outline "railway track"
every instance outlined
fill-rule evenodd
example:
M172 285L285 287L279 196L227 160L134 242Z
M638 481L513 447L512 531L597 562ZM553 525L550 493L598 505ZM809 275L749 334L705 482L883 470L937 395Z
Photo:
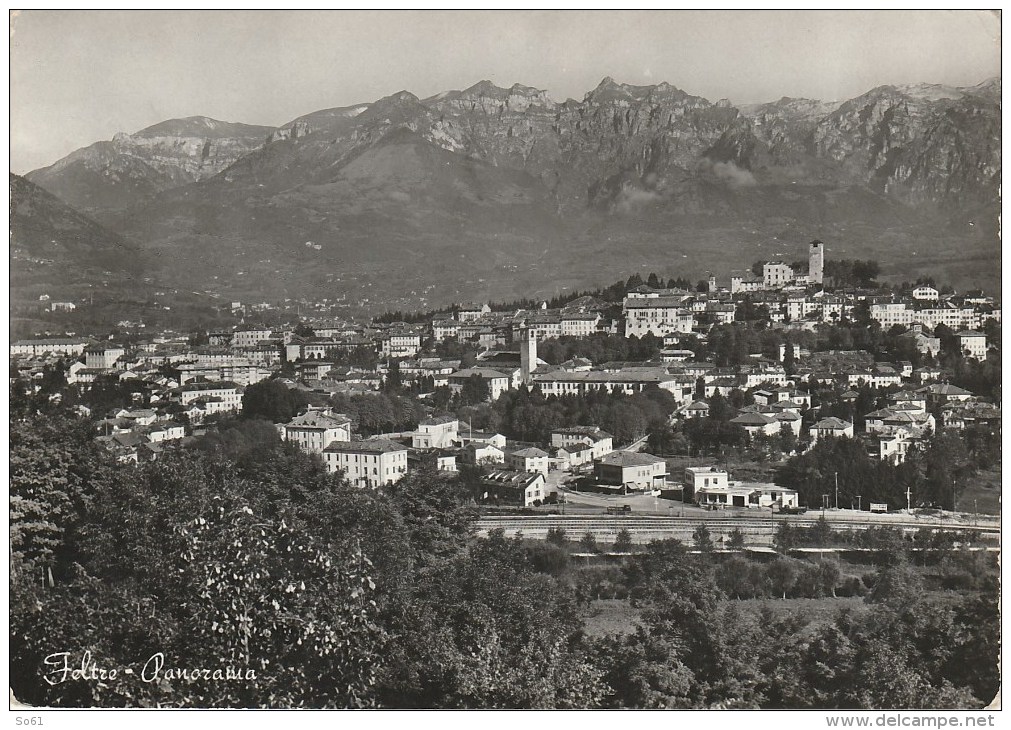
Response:
M546 515L542 517L484 516L475 523L478 534L485 535L491 530L502 529L507 537L520 532L529 537L544 537L549 529L564 529L571 540L590 532L599 540L613 540L620 530L628 530L634 542L641 543L655 539L674 538L687 540L699 526L706 525L715 541L725 538L735 529L740 530L751 544L771 544L774 532L784 520L794 525L807 527L815 524L818 518L792 516L788 518L758 519L745 517L715 518L647 516ZM989 535L999 535L999 525L991 524L975 525L929 520L846 520L828 521L833 530L860 529L888 525L905 530L930 529L966 529Z

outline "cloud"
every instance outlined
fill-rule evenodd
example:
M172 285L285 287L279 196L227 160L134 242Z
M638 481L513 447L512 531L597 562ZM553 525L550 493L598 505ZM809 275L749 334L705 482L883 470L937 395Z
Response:
M647 190L633 188L623 187L620 192L615 202L615 206L620 212L625 213L630 212L634 210L659 201L661 197L658 193Z
M713 163L707 160L702 165L703 171L710 171L717 179L717 180L726 184L732 189L737 189L756 186L757 182L753 174L749 171L741 168L731 161Z

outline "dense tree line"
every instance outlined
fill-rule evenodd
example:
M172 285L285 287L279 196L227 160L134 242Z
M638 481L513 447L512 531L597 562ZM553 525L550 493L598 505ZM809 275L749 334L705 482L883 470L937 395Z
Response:
M923 588L921 575L898 550L863 586L868 602L859 619L847 613L815 624L800 615L743 612L736 605L749 589L733 556L717 572L712 552L691 553L677 541L653 542L617 566L572 573L563 538L536 544L495 533L480 539L471 534L475 508L463 479L422 469L391 487L374 491L351 488L313 457L276 443L229 454L224 448L184 451L141 466L118 465L93 442L89 422L56 409L43 415L20 413L11 429L11 688L19 700L45 706L318 707L758 707L837 708L978 707L994 694L999 641L996 590L987 565L965 595L938 603ZM824 595L847 590L845 575L782 558L748 574L766 576L756 584L768 595ZM582 631L587 602L607 589L622 589L641 615L633 633L591 638ZM164 669L234 669L242 681L203 677L145 682L144 663L163 654ZM101 682L60 677L61 651L72 668L88 653L92 666L117 673ZM711 545L711 537L698 533L695 547Z
M584 395L545 396L536 386L531 389L522 387L517 390L504 392L492 403L458 410L458 415L478 430L492 430L519 441L549 442L552 429L580 425L596 425L613 436L616 445L624 445L643 437L652 430L666 426L667 416L677 405L673 395L657 387L648 388L640 393L632 395L592 391Z
M597 333L586 337L577 337L565 336L557 338L551 338L538 342L538 356L549 364L557 365L573 358L585 358L598 365L608 362L641 362L658 357L663 344L662 339L648 333L641 338Z
M416 430L419 421L426 417L426 413L417 400L405 394L392 392L355 395L334 394L330 399L330 404L335 411L347 415L353 422L356 432L368 436L384 433Z
M373 346L365 345L350 349L333 347L326 349L325 356L326 360L333 363L337 366L343 366L367 370L374 370L379 361L378 354Z
M248 418L260 418L276 423L285 423L297 415L309 402L308 398L304 392L288 387L278 379L268 379L250 385L245 388L242 399L242 414Z
M857 439L828 437L819 440L812 449L787 460L776 472L776 483L798 491L801 504L820 508L824 495L828 495L829 504L834 506L837 484L839 506L846 507L857 504L858 495L865 506L872 502L888 504L890 508L904 508L907 503L907 489L911 506L952 509L959 495L979 468L962 437L952 431L943 429L931 437L923 446L911 448L904 462L897 464L868 455L866 444ZM993 454L996 444L994 434L984 435L974 431L974 446L982 452Z

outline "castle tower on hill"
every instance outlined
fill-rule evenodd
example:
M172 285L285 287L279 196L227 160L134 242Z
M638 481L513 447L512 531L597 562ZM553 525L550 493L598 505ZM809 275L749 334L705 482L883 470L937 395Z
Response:
M523 327L520 333L520 366L522 383L529 386L532 382L532 373L536 369L538 360L537 353L537 343L536 334L530 327Z
M819 240L815 240L810 243L809 254L808 282L821 285L823 283L824 263L824 244Z

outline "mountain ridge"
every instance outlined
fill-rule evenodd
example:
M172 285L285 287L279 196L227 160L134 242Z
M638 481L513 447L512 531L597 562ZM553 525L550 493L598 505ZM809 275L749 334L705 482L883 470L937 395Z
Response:
M507 89L486 81L421 99L405 90L365 103L310 112L258 138L238 138L248 147L225 149L206 165L187 156L202 153L209 139L173 136L175 157L137 133L125 140L136 147L96 153L92 173L106 167L140 190L118 198L112 187L68 164L63 183L89 183L90 198L79 207L157 254L163 277L229 291L265 289L296 296L333 286L337 274L370 276L384 264L398 272L381 285L428 290L445 281L448 297L489 287L493 277L519 277L532 288L589 284L593 274L584 257L592 250L600 266L628 266L629 258L611 254L608 245L635 251L644 266L670 265L674 249L681 265L716 270L731 251L735 259L759 255L762 242L819 237L847 257L877 249L884 264L959 267L984 260L996 242L996 205L1000 174L1000 78L961 88L927 84L876 87L853 99L834 102L787 98L738 108L726 100L709 101L666 82L637 87L606 77L580 101L556 102L543 90L517 83ZM155 125L149 129L198 134L206 123L198 117ZM447 251L462 261L447 272L438 270ZM975 253L954 264L951 246ZM47 182L59 189L60 177L49 169ZM501 284L503 297L526 293Z

